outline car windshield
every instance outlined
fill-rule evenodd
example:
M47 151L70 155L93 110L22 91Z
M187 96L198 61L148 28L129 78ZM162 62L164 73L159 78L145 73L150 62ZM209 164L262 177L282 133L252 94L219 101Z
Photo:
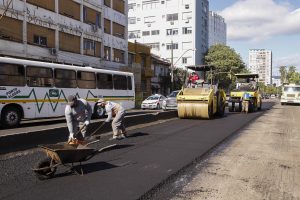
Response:
M159 96L151 96L146 99L147 100L158 100L159 98Z
M300 92L300 87L284 87L284 91L287 92Z
M176 97L178 93L178 91L173 91L172 93L167 96L169 97Z

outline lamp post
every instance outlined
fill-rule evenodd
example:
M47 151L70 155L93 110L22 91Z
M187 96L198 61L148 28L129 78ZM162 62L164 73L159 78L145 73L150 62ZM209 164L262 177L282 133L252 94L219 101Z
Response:
M188 49L184 52L182 54L176 61L177 62L173 63L173 41L171 41L171 87L173 91L174 89L174 67L176 64L185 54L186 53L189 51L197 51L197 49L193 48L195 49Z

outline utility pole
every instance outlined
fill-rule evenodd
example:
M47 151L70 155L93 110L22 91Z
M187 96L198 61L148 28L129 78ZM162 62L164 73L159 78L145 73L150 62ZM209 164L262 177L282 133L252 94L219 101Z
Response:
M174 88L174 72L173 69L174 71L173 60L173 40L171 40L171 89L173 92Z

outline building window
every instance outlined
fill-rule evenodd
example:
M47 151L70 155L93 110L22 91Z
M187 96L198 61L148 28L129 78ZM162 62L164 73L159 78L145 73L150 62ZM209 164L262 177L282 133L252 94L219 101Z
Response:
M110 61L111 59L111 55L110 50L111 48L107 46L104 46L104 60Z
M136 17L129 17L128 19L128 23L131 24L136 24Z
M59 3L59 14L72 18L77 19L75 20L80 20L80 4L77 3L71 0L64 0L62 1L58 1Z
M136 3L129 3L128 6L128 10L129 12L132 8L133 11L136 5Z
M166 45L167 50L171 50L172 48L172 44L170 43ZM173 43L173 49L178 49L178 43Z
M104 5L108 7L111 7L111 0L104 0Z
M125 27L117 23L113 22L113 35L120 38L124 38L125 34Z
M111 21L107 19L104 19L104 32L108 34L111 34Z
M151 33L151 35L159 35L160 31L158 30L152 30Z
M48 10L55 11L55 0L46 0L48 1L42 0L26 0L26 3L29 3L37 6L40 7L44 8Z
M150 23L154 23L155 21L155 16L147 16L149 17L144 17L144 22L145 24Z
M192 46L192 42L182 42L182 49L185 50L192 49L193 47Z
M125 4L124 0L113 0L113 9L123 14L125 13Z
M187 59L188 58L184 57L182 59L182 64L187 64Z
M42 46L47 46L47 38L45 37L40 36L36 35L34 35L33 42L35 44Z
M192 34L192 27L183 27L182 29L182 33L185 34Z
M150 47L151 47L151 48L156 50L159 51L160 49L160 43L147 43L149 44L145 44Z
M129 31L128 34L128 38L131 39L140 38L140 31Z
M182 14L182 18L183 20L187 20L192 19L192 12L185 12L183 13Z
M166 33L168 36L171 35L178 35L178 29L168 29L167 28Z
M178 19L178 13L174 13L176 14L167 14L167 16L166 20L169 21L177 21Z
M149 36L150 35L150 31L143 31L142 34L142 36Z
M85 55L89 55L94 56L95 54L95 42L93 40L85 39L84 40L84 53Z
M113 49L113 61L116 62L121 63L125 63L125 57L124 59L125 53L123 50L115 49Z

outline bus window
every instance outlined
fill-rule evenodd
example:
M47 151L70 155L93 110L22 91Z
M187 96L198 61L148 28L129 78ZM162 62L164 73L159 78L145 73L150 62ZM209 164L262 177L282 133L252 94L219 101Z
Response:
M97 87L100 89L113 89L113 84L112 75L110 74L101 73L97 73Z
M96 87L96 83L95 74L94 72L90 72L78 71L77 74L77 83L79 88L91 89L95 89Z
M52 69L48 68L39 67L31 66L27 66L26 69L27 85L31 87L52 87L53 85L53 76Z
M24 66L11 64L4 63L0 63L0 85L3 86L24 86L25 84L25 76L24 71L25 73Z
M127 76L127 84L128 88L126 89L131 90L132 90L132 80L130 76Z
M59 69L55 69L55 86L58 88L75 88L77 87L76 80L76 72L72 70Z
M114 89L119 90L127 90L127 80L126 76L120 75L114 75L113 77L114 85Z

